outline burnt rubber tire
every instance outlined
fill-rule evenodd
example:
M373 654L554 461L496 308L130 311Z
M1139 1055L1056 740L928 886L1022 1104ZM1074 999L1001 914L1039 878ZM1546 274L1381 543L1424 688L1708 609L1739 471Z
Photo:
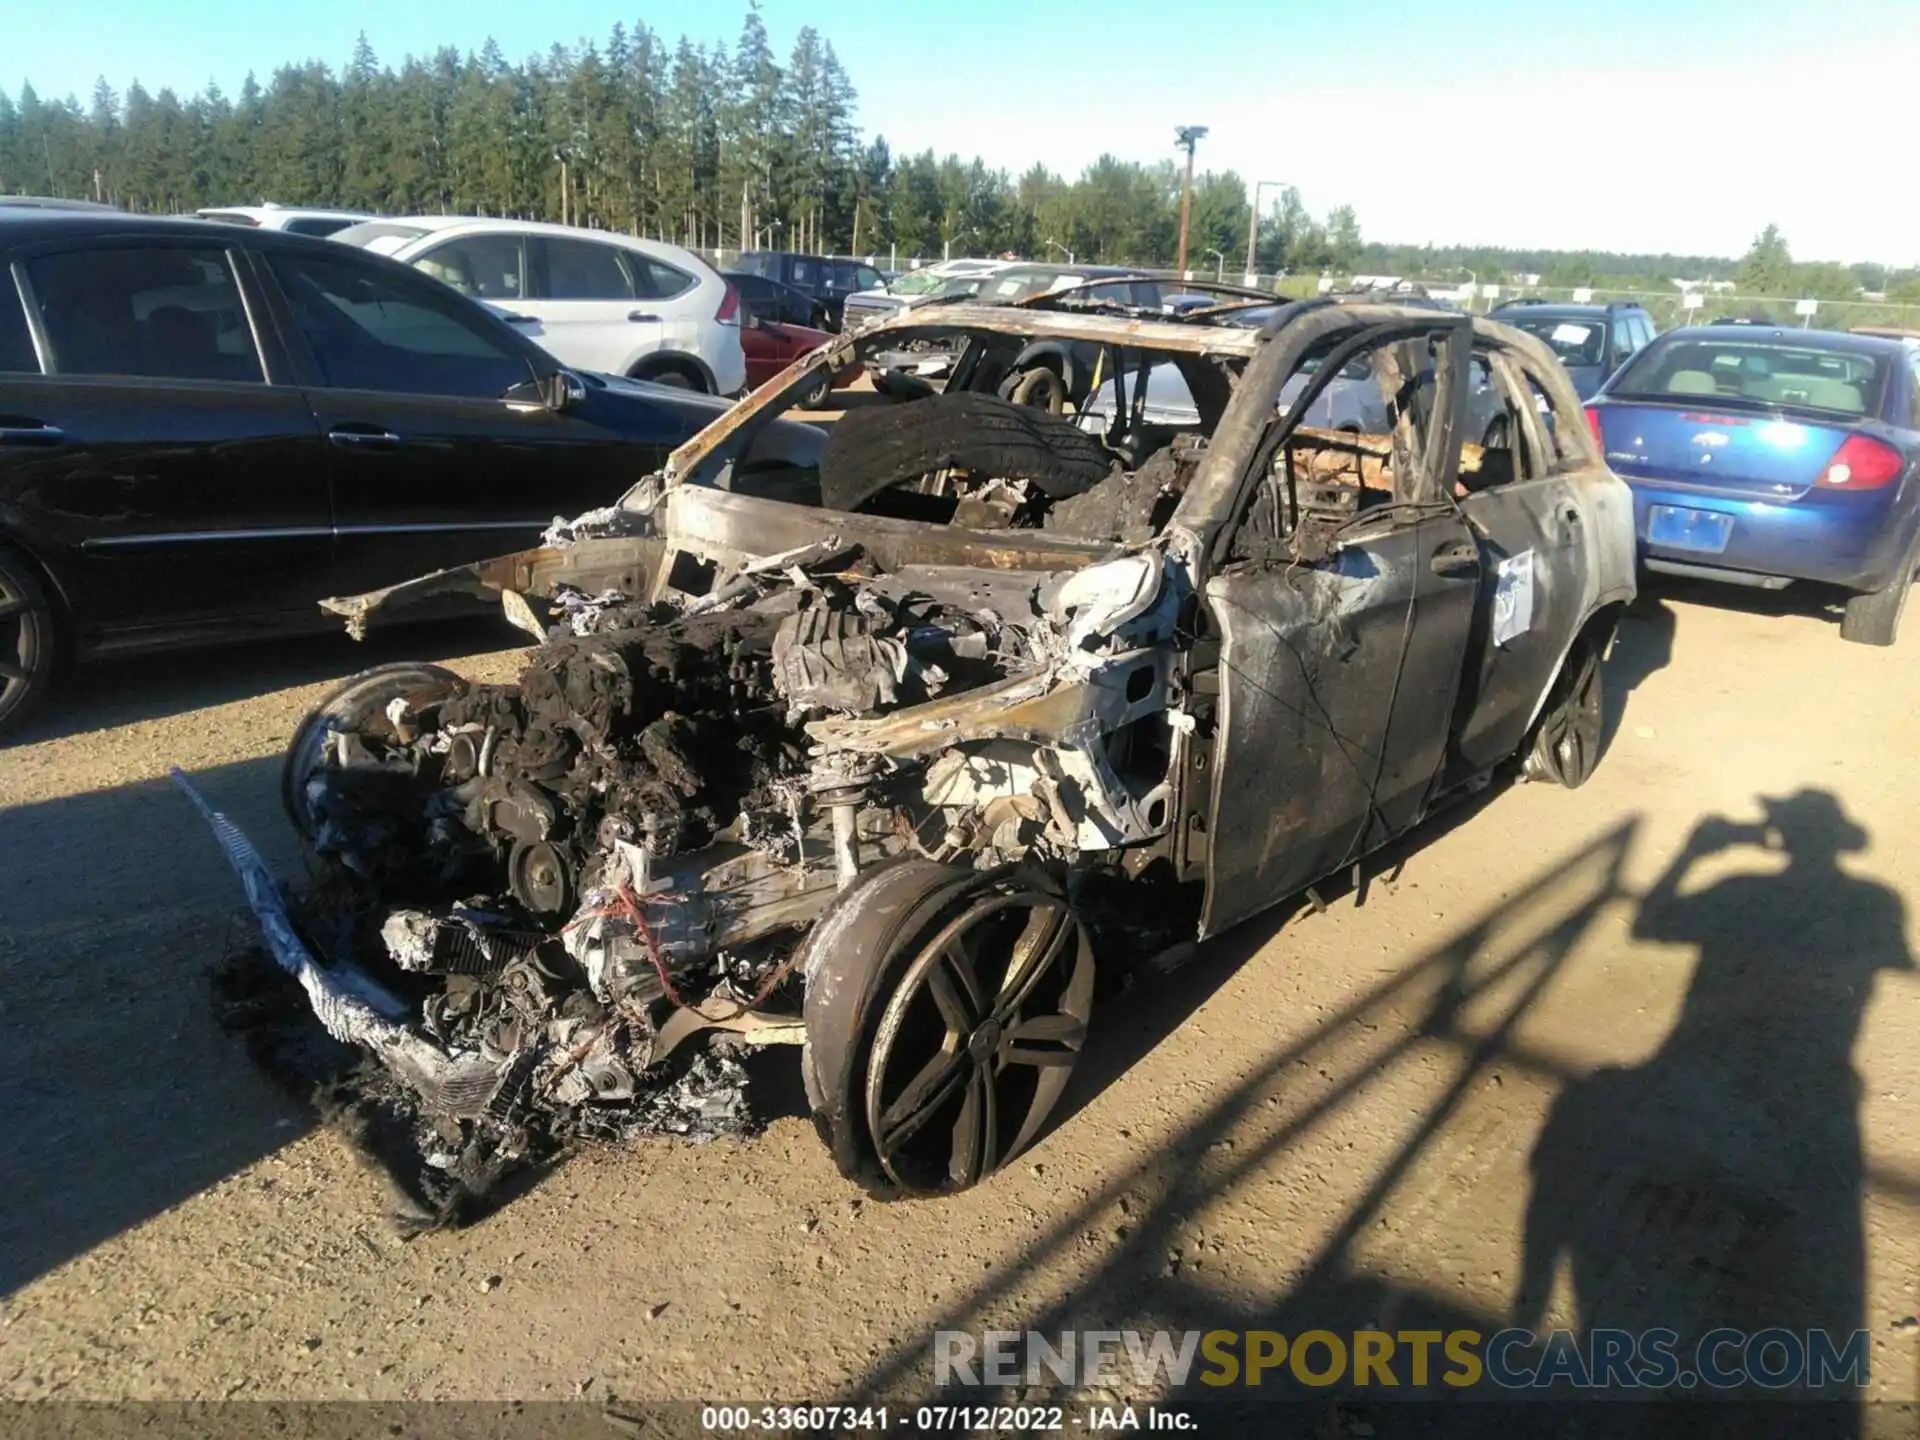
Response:
M1066 382L1058 372L1044 365L1036 365L1015 374L1001 385L999 395L1012 403L1057 416L1064 412L1068 398Z
M466 687L466 680L443 667L423 662L398 662L371 668L347 679L316 703L297 728L284 754L281 777L281 799L293 828L305 840L312 840L312 821L305 796L306 778L317 765L330 730L359 730L384 712L393 699L404 698L417 702L458 693Z
M887 489L948 467L983 475L1032 481L1042 492L1055 499L1081 493L1108 475L1114 459L1100 439L1068 421L996 396L963 392L937 395L904 407L879 407L850 411L834 426L821 451L822 505L831 510L852 511Z
M1568 789L1579 788L1592 774L1599 760L1604 728L1604 694L1600 648L1586 635L1577 638L1558 674L1529 741L1522 767L1524 779L1554 783Z
M21 722L41 703L54 681L59 663L59 628L52 604L35 568L20 552L0 543L0 735Z
M872 371L872 383L875 391L891 401L898 403L905 403L929 398L938 393L935 387L922 378L899 369Z
M1910 551L1894 580L1880 590L1852 596L1845 604L1839 634L1844 641L1877 646L1892 646L1896 641L1912 585L1916 559L1920 559L1920 552Z
M1010 1162L1037 1138L1071 1077L1092 1005L1094 970L1086 935L1062 897L1008 872L983 873L915 859L877 869L839 897L807 938L799 961L807 977L803 1074L814 1122L842 1174L880 1196L951 1194L969 1187ZM891 1127L896 1143L882 1144L879 1133L902 1104L906 1120ZM941 1076L921 1091L926 1103L908 1103L916 1085L934 1071ZM1030 936L1024 965L1015 959Z

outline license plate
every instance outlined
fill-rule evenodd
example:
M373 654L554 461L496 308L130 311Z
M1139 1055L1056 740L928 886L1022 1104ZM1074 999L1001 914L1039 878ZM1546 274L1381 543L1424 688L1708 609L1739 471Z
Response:
M1721 512L1653 504L1648 511L1648 542L1656 546L1718 554L1726 548L1731 535L1732 517Z

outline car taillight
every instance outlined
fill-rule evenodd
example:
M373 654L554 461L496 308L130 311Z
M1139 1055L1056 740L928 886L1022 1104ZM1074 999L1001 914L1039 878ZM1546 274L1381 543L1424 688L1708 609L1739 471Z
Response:
M1604 453L1605 443L1597 407L1589 405L1584 409L1590 431L1596 447Z
M737 290L731 282L723 282L724 288L723 298L715 317L716 322L725 325L735 325L739 324L740 306L740 298Z
M1893 447L1866 435L1855 434L1841 444L1815 482L1819 488L1859 490L1882 488L1896 479L1904 468L1905 457Z

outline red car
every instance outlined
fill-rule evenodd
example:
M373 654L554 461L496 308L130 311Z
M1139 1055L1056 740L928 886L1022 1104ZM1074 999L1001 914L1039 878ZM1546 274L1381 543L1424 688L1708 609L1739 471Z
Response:
M828 332L766 318L749 306L740 337L745 360L749 388L759 387L799 357L836 338ZM802 397L800 404L807 408L817 408L840 378L822 375L813 392Z

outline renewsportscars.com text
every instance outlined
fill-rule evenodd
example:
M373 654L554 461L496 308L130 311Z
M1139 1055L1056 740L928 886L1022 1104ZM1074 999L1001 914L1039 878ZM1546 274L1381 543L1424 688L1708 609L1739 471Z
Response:
M1474 1330L1240 1331L939 1331L933 1339L934 1384L1004 1386L1045 1384L1233 1387L1294 1386L1392 1391L1488 1386L1509 1391L1804 1389L1863 1388L1870 1380L1868 1332L1717 1329L1686 1343L1670 1329L1535 1332L1514 1328L1486 1334Z

